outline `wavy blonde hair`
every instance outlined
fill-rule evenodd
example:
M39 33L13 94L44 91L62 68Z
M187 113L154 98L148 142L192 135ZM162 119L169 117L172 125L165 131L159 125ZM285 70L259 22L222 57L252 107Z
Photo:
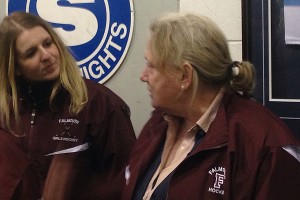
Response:
M69 93L71 98L69 110L71 115L76 115L81 111L88 99L86 86L75 60L64 43L50 25L40 17L29 13L21 12L16 12L4 18L0 25L0 104L0 113L1 127L10 131L11 131L11 119L14 119L15 128L19 127L21 122L20 120L16 78L16 59L17 55L16 50L16 41L19 35L25 30L31 29L37 26L40 26L48 32L58 49L61 58L60 77L56 82L53 87L50 98L50 107L52 107L56 96L61 87L65 88Z

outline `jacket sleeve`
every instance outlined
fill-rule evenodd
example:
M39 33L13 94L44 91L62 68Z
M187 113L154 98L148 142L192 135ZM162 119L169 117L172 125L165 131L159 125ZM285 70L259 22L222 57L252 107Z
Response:
M257 190L257 194L255 199L260 200L270 199L275 200L287 199L292 200L298 200L300 196L300 160L299 162L300 154L300 148L293 146L288 146L284 147L274 147L272 151L268 157L263 162L261 167L262 171L257 178L257 180L262 182L261 186Z
M34 174L29 167L30 163L25 153L20 147L14 140L14 136L1 130L0 131L0 200L21 199L25 199L25 197L28 199L38 199L40 194L34 178Z
M125 179L123 171L125 170L125 165L136 138L130 121L130 117L128 113L129 109L126 104L122 105L119 105L112 107L107 116L105 120L106 124L100 127L102 133L101 141L95 144L94 149L97 166L99 167L99 175L101 178L97 184L99 185L98 190L99 193L107 194L109 196L103 195L101 199L119 199L122 189L125 184Z

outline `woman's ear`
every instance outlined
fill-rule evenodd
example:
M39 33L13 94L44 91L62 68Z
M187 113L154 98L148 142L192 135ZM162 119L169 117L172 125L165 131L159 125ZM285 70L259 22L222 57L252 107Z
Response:
M181 86L182 89L186 89L190 87L192 85L194 72L192 65L186 62L183 65L182 69L183 69L182 73Z

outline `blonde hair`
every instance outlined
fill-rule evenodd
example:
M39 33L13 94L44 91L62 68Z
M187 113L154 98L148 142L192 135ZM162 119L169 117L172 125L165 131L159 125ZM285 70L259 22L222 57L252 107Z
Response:
M50 107L54 107L54 100L60 88L62 87L66 89L70 95L70 106L69 108L70 114L75 115L80 112L88 100L87 93L87 89L84 81L79 71L78 65L61 39L48 23L38 16L29 13L21 12L16 12L4 18L0 25L0 104L0 118L2 127L11 131L11 119L15 119L16 129L20 126L21 121L20 120L18 99L16 79L15 70L16 72L16 41L18 37L24 30L33 28L37 26L40 26L48 32L58 49L61 58L60 77L56 82L53 87L50 98Z
M198 87L199 79L203 83L210 87L222 87L227 86L236 91L241 91L245 95L250 96L254 90L255 84L255 70L253 65L246 61L238 63L232 61L230 54L226 37L218 26L208 18L204 16L197 15L190 13L169 13L153 21L150 27L150 48L156 63L155 64L159 70L166 71L165 67L169 66L180 69L185 62L189 63L193 68L197 75L198 76L194 76L194 94ZM233 75L232 67L239 67L239 74Z

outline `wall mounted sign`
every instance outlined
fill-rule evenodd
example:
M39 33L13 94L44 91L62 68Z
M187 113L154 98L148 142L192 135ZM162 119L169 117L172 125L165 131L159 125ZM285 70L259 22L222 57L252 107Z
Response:
M6 15L16 11L24 11L38 15L50 23L62 38L70 49L78 64L83 77L93 80L99 83L103 83L111 77L118 69L126 56L131 40L133 31L134 15L132 0L26 0L22 1L16 0L6 0Z

